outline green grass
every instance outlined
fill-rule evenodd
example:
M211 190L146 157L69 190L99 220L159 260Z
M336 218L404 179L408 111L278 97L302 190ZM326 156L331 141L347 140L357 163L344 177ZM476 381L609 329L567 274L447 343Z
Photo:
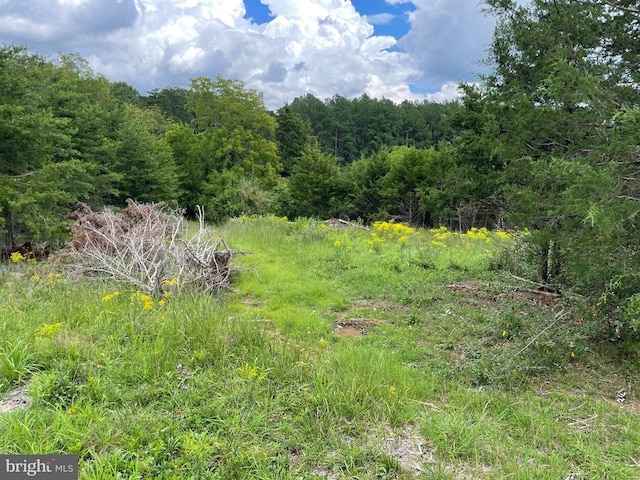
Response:
M636 396L638 361L632 346L600 348L584 335L583 311L575 301L540 298L502 272L489 270L497 251L511 241L485 231L462 236L440 231L403 232L400 226L377 230L378 240L358 227L335 229L314 221L287 222L276 218L244 218L229 222L218 231L230 247L245 253L234 258L241 271L233 280L236 292L213 297L179 293L152 307L127 286L58 277L53 265L8 265L0 276L0 396L26 383L32 402L31 408L0 414L0 451L7 453L64 453L81 455L80 476L84 479L127 478L234 478L297 479L301 478L562 479L569 477L631 479L640 477L640 405ZM625 404L615 402L616 390L624 385L629 391Z

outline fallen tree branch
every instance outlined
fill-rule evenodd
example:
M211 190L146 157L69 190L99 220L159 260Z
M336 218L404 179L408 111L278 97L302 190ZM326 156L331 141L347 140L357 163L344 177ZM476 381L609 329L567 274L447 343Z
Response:
M221 239L214 240L212 232L204 223L204 212L199 208L199 229L191 238L187 238L187 223L181 210L169 210L162 204L139 204L130 200L126 208L117 213L107 210L103 212L93 212L87 205L81 204L73 216L76 220L68 246L60 253L60 257L68 262L70 268L80 275L106 275L133 285L151 295L161 296L168 285L177 285L181 288L194 287L206 292L216 292L223 289L230 289L231 277L235 271L230 265L234 254Z

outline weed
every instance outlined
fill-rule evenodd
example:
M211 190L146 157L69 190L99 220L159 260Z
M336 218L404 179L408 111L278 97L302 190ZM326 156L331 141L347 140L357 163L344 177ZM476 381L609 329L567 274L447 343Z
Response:
M0 347L0 388L5 389L11 385L17 383L21 383L34 372L38 370L40 366L35 359L35 355L30 345L23 340L17 339Z
M587 340L575 302L536 295L494 267L495 252L515 241L511 235L479 229L462 234L441 228L428 231L382 222L369 231L357 226L336 229L310 219L291 222L276 217L252 217L230 221L220 231L235 250L247 252L236 260L244 272L233 279L236 293L205 295L193 292L153 299L115 282L73 283L63 277L49 283L45 266L38 263L38 282L24 261L10 266L24 271L0 284L0 339L0 362L4 390L29 378L30 408L0 415L0 451L11 453L76 453L81 457L80 478L265 478L566 478L572 474L590 478L637 478L634 459L640 459L637 407L637 356L632 347L608 347L607 355ZM356 336L339 335L337 325L367 326ZM616 403L616 391L626 387L625 403ZM628 316L635 315L635 304L628 305ZM390 437L396 439L398 448L389 448ZM370 244L374 232L381 241ZM611 348L619 355L613 363Z

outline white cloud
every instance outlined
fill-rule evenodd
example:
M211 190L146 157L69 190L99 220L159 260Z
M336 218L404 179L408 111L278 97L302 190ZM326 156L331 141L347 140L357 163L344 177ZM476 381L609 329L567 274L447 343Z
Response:
M172 86L187 87L189 78L222 76L242 80L250 87L262 92L269 107L276 108L298 96L311 93L322 99L338 94L349 97L367 94L394 100L449 99L455 95L454 81L462 80L472 62L482 57L482 46L491 23L481 18L474 0L413 0L417 9L409 15L412 31L399 42L405 51L388 51L399 44L394 37L374 35L373 25L391 21L391 13L368 16L359 15L349 0L262 0L274 16L270 22L258 25L245 18L246 10L243 0L28 0L4 3L0 0L0 42L26 44L45 55L62 51L80 53L96 71L115 81L127 81L145 94L152 89ZM437 93L419 94L411 92L409 84L429 85ZM410 3L403 0L385 0L390 4Z
M418 67L425 78L438 85L451 80L469 80L469 72L479 72L481 68L479 63L486 55L486 49L491 40L495 20L482 14L480 0L412 0L417 9L409 14L409 20L412 28L408 34L400 40L400 44L415 60Z
M395 17L395 15L388 13L378 13L380 14L366 15L366 18L369 23L373 25L384 25L390 23Z
M426 94L426 99L432 102L442 103L448 101L452 101L461 98L462 93L458 82L454 81L450 81L443 84L439 91L434 93L430 93Z
M67 5L70 5L76 7L81 5L87 2L87 0L57 0L59 4L63 7Z

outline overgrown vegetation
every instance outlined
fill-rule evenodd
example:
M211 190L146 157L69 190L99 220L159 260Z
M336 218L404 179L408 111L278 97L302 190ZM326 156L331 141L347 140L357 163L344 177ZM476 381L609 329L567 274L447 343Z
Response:
M104 207L124 208L128 198L141 203L168 202L195 219L198 205L204 206L208 221L219 222L243 215L336 218L365 222L393 219L416 227L437 228L441 226L460 232L483 228L530 228L523 241L538 263L534 269L515 268L546 291L584 295L599 312L599 338L617 337L619 341L638 336L638 289L637 166L639 105L637 63L637 10L627 2L592 0L578 2L533 0L528 3L486 0L486 7L499 21L486 61L494 68L476 84L462 86L462 101L442 105L405 102L399 105L363 95L350 100L339 95L323 100L307 95L269 113L260 94L236 80L195 78L188 89L166 88L141 97L133 87L95 75L80 56L64 54L53 63L14 45L0 48L0 213L5 240L0 256L7 258L12 251L43 256L66 243L71 223L64 218L80 200L98 212Z
M216 230L216 236L232 239L234 248L251 253L236 259L245 270L234 278L236 293L215 297L193 293L153 299L126 283L70 280L50 263L17 260L3 269L0 290L0 337L1 397L26 384L32 407L0 414L0 450L7 453L78 453L81 479L128 478L433 478L437 479L562 478L637 478L640 440L637 424L637 356L621 343L615 363L588 339L584 316L577 314L581 300L544 295L495 269L495 253L512 246L511 233L477 229L462 235L445 229L424 230L393 222L380 222L365 230L360 224L338 228L313 220L288 221L277 217L241 217ZM616 394L624 386L626 393L619 404Z
M633 382L626 375L635 368L640 326L638 135L640 115L637 8L628 1L485 0L498 22L487 60L494 69L477 84L464 86L461 102L442 105L391 102L369 98L298 99L274 113L267 111L260 94L236 80L196 78L188 90L169 88L142 97L132 87L95 75L81 57L63 54L53 63L16 46L0 47L0 228L3 234L0 357L3 390L33 378L34 409L8 417L2 450L81 452L88 477L171 475L179 471L197 478L214 469L221 476L319 475L321 470L345 476L404 475L397 456L364 441L365 433L388 447L396 441L371 434L378 422L405 438L421 438L438 461L427 465L433 476L498 478L516 471L553 479L574 471L596 477L632 478L637 469L637 440L622 406L594 400ZM195 293L172 299L170 293L184 280L212 291L229 279L229 250L204 232L191 243L182 241L184 219L144 212L145 222L126 227L113 211L127 212L127 204L165 202L195 219L203 206L209 221L225 227L236 247L255 253L256 273L239 279L240 298L206 301ZM78 266L124 280L130 287L104 280L79 289L36 260L63 246L71 237ZM82 228L67 217L80 201L87 206ZM337 230L317 222L330 216L359 226ZM339 340L332 328L367 336ZM559 418L567 434L550 433Z

